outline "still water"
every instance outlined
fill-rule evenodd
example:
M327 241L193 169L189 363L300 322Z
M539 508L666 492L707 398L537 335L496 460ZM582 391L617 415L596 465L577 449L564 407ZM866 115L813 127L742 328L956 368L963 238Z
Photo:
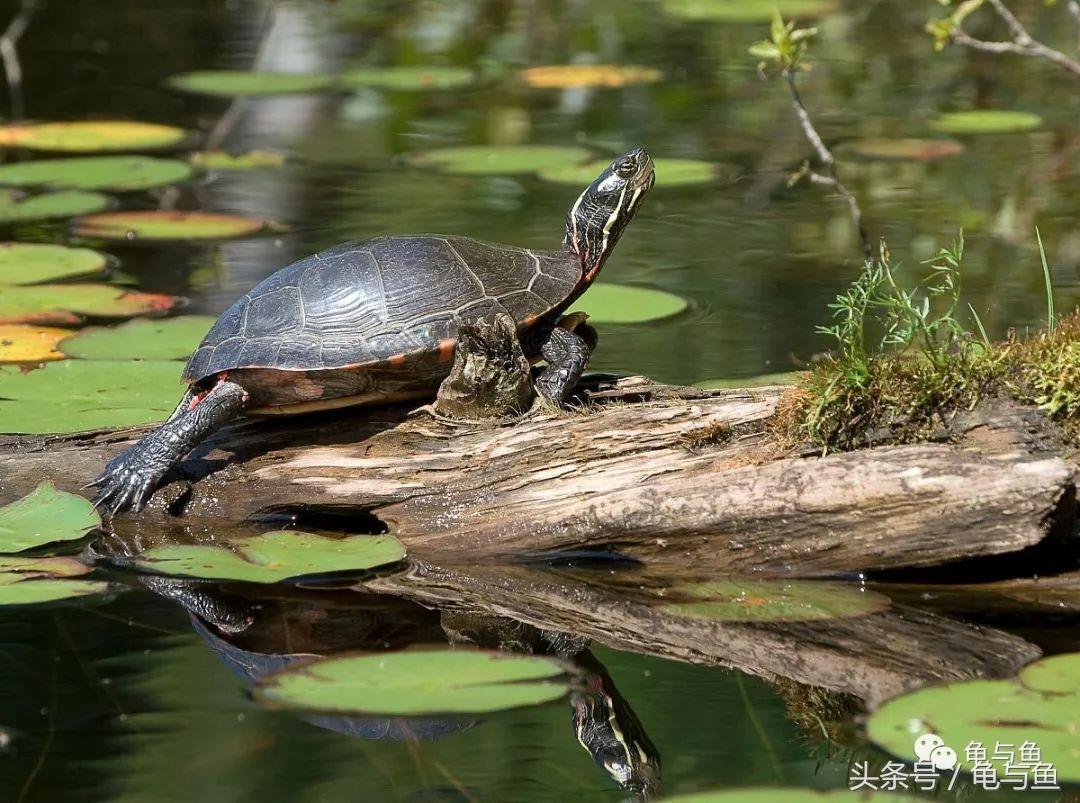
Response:
M123 274L140 289L186 296L190 312L215 313L276 268L333 243L393 232L443 232L548 249L562 240L564 215L579 191L525 177L456 177L404 165L403 153L456 144L579 144L602 156L645 144L655 156L702 159L727 165L723 180L705 187L665 188L663 176L602 275L605 280L662 289L687 298L691 308L680 316L648 325L602 326L593 367L684 383L794 370L828 345L811 336L831 297L859 271L859 246L842 205L810 188L784 184L808 153L780 83L760 81L746 47L765 34L765 25L691 22L666 14L659 3L621 0L287 3L109 0L105 3L53 2L43 7L20 43L26 115L39 119L138 118L212 132L230 152L272 147L290 157L281 169L213 175L193 186L124 201L130 207L160 204L263 215L289 227L280 234L216 245L116 246ZM583 747L567 701L448 725L432 724L420 740L382 738L379 724L313 722L255 705L243 679L280 654L446 641L440 614L405 602L376 615L363 604L319 597L264 606L261 643L225 645L178 606L137 586L104 602L0 613L0 798L24 801L618 800L624 795ZM1075 83L1043 64L953 52L935 54L921 26L937 4L849 0L823 18L803 93L876 237L885 236L897 260L914 267L966 230L965 291L993 335L1038 323L1044 307L1033 229L1039 225L1050 256L1059 309L1080 301L1080 252ZM847 749L818 739L780 689L749 675L594 647L588 660L605 688L614 687L661 762L665 794L749 785L845 787L852 755L880 757L854 737ZM257 100L232 111L228 100L181 94L163 86L169 75L196 69L253 67L267 70L335 72L354 64L445 64L479 68L492 78L471 89L415 94L372 91ZM964 139L964 154L933 162L870 162L844 157L846 144L864 137L928 136L927 121L941 111L978 107L1023 109L1040 113L1046 124L1034 133ZM540 92L508 77L520 66L581 62L643 65L665 73L656 85ZM1056 651L1076 650L1075 620L1063 615L1050 636L1027 622L1024 637ZM22 228L19 236L54 242L62 228ZM1065 37L1050 20L1033 31L1054 41Z

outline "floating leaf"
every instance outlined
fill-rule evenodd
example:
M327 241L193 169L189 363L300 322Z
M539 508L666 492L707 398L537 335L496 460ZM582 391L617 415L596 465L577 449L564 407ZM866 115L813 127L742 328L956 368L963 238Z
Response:
M1044 692L1028 688L1015 680L976 680L926 688L888 700L870 717L867 736L876 744L894 754L910 761L915 739L926 733L934 733L956 752L960 766L971 772L972 766L964 750L969 743L976 742L989 746L986 758L1000 774L1005 770L1005 760L995 756L994 745L1005 744L1017 746L1031 741L1041 749L1041 761L1053 764L1061 781L1080 781L1080 695L1074 686L1070 692ZM1029 677L1046 679L1052 673L1034 669Z
M105 121L51 122L0 126L0 145L45 151L64 152L91 152L152 150L173 147L183 142L188 133L182 129L165 125L132 121L111 120Z
M235 238L259 232L269 224L265 219L221 213L148 210L143 211L104 213L80 218L73 223L73 233L86 238L120 240L187 240Z
M689 601L665 604L662 609L667 612L692 618L719 621L803 621L826 620L877 613L889 608L890 600L884 596L846 583L817 581L757 580L748 579L716 581L675 587L666 592L668 597L686 597Z
M281 167L285 162L285 154L278 151L258 149L235 155L220 150L208 151L202 151L192 154L189 160L193 166L207 170L231 171Z
M954 134L1009 133L1028 131L1039 128L1042 124L1042 119L1038 114L1011 110L970 110L943 114L931 122L930 126L936 130Z
M341 84L347 87L372 87L402 91L419 91L456 89L471 85L475 80L475 74L470 70L464 68L413 66L401 66L397 67L369 67L350 70L340 77Z
M1080 704L1080 653L1058 655L1041 659L1025 667L1019 674L1019 682L1027 688L1036 691L1072 695L1075 703Z
M794 384L799 375L799 372L786 372L760 375L752 377L707 379L694 383L696 387L706 390L759 387Z
M5 606L38 604L73 598L103 594L108 590L108 584L103 582L80 580L50 579L39 579L23 580L13 575L0 575L0 604Z
M804 18L818 16L833 10L836 6L835 0L663 0L663 9L669 14L694 21L745 22L768 22L772 17L775 10L785 19L795 17Z
M775 803L779 801L786 803L920 803L924 798L878 791L860 790L857 794L847 790L826 790L772 787L755 787L751 788L696 793L664 798L664 803Z
M47 363L44 367L27 372L15 367L0 367L0 432L27 434L67 433L106 428L131 426L161 421L174 409L185 388L180 380L181 366L172 361L66 361Z
M159 573L220 580L230 580L257 583L272 583L305 575L366 570L399 561L405 554L404 547L391 536L357 536L345 538L334 538L298 531L275 531L233 542L234 548L198 545L167 545L153 548L138 556L135 563L143 569Z
M24 579L41 577L66 578L84 575L92 571L91 567L72 557L44 557L38 558L4 555L0 555L0 574L14 574L21 575Z
M115 318L164 313L180 301L176 297L159 294L151 294L103 284L49 284L28 286L0 286L0 323L76 323L84 316Z
M531 173L550 168L579 164L590 158L590 152L581 148L570 147L525 145L521 146L467 146L453 147L409 154L405 159L414 166L436 168L446 173L491 175Z
M0 509L0 553L15 553L52 543L79 539L100 525L100 519L93 505L83 497L57 490L50 481L44 481L28 495Z
M17 324L0 324L0 363L31 363L65 359L66 355L58 349L59 342L72 334L68 329Z
M899 138L895 139L881 138L870 138L856 141L850 145L855 153L863 158L882 160L915 161L929 161L962 154L966 147L956 140L939 139Z
M58 279L101 273L107 264L107 255L85 248L72 248L58 245L3 242L0 246L0 284L25 285L54 281Z
M64 191L29 195L21 190L0 189L0 223L9 223L69 217L97 212L107 208L110 202L108 197L99 193L83 191Z
M553 65L532 67L522 71L521 76L528 85L538 88L569 88L592 87L617 88L629 85L654 83L662 79L662 73L657 69L638 66L580 64L582 65Z
M166 82L173 88L193 93L226 97L239 95L260 96L309 93L327 90L333 86L334 80L332 76L321 74L236 71L223 70L219 71L197 71L174 76Z
M170 360L184 359L193 353L215 320L209 316L182 316L174 318L153 320L134 320L112 327L91 327L83 329L76 334L65 332L68 337L60 346L63 354L82 359L102 360L123 359Z
M568 312L586 312L591 323L622 324L640 323L668 318L683 312L689 304L681 297L662 291L638 287L612 284L596 284L587 290L584 296L573 305Z
M0 185L24 187L45 187L58 189L135 191L183 182L191 176L191 167L186 162L143 156L96 156L19 162L0 165Z
M262 679L256 690L256 698L263 702L311 711L399 716L484 713L547 702L563 697L569 688L562 678L566 671L558 662L544 657L459 649L425 649L328 658L295 666Z
M654 160L657 184L659 188L711 183L721 178L732 178L737 169L730 165L725 165L690 159L659 158ZM596 178L602 170L610 165L610 160L599 160L582 165L566 164L542 169L537 172L538 177L545 181L576 186L586 186Z

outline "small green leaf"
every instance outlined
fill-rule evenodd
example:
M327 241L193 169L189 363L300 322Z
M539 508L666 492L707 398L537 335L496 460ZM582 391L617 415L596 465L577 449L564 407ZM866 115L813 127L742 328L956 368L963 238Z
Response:
M173 88L197 94L231 97L240 95L259 96L298 94L324 91L332 88L334 84L333 76L317 74L234 71L223 70L219 71L197 71L174 76L166 82Z
M184 182L191 176L191 167L184 162L143 156L98 156L19 162L0 165L0 185L22 187L44 187L52 189L135 191Z
M74 248L49 244L2 242L0 246L0 284L27 285L101 273L106 267L108 258L105 254L86 248Z
M0 575L0 605L5 606L31 605L87 596L100 595L108 591L108 584L103 582L80 580L56 580L52 579L18 580L11 575Z
M771 42L765 41L761 41L754 44L750 47L748 52L755 57L767 60L778 60L780 57L780 50Z
M544 703L564 697L569 688L563 678L566 670L554 660L543 657L460 649L424 649L328 658L289 668L261 680L256 689L256 699L264 703L310 711L391 716L412 716L438 714L478 714Z
M687 309L688 303L681 297L658 290L638 287L610 284L596 284L587 290L583 297L570 308L569 312L586 312L591 323L620 324L641 323L669 318L679 314Z
M0 509L0 553L15 553L56 542L80 539L100 525L100 519L93 505L85 498L69 493L59 491L47 480L39 485L32 493Z
M106 196L95 192L81 191L69 191L49 192L32 195L20 190L12 189L0 189L0 223L13 223L69 217L96 212L108 208L111 200Z

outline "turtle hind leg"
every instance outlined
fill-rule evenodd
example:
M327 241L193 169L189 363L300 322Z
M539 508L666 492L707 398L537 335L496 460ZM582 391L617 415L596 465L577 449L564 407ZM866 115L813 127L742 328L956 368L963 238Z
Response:
M553 329L541 348L541 355L548 365L535 381L535 390L542 399L551 404L561 407L565 402L582 376L596 341L592 343L576 331L571 331L557 326Z
M188 394L163 425L111 460L103 472L92 484L101 490L93 504L113 515L128 509L141 510L166 474L175 466L199 443L242 412L248 401L247 392L238 384L222 380L193 406L194 395Z

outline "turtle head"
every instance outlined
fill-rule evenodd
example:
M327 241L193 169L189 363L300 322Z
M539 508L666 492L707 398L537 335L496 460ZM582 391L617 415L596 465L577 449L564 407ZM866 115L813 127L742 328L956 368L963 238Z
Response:
M644 148L637 148L620 156L610 163L576 200L567 217L566 246L582 260L586 280L591 281L613 249L626 226L636 213L645 195L654 183L655 177L652 158Z

